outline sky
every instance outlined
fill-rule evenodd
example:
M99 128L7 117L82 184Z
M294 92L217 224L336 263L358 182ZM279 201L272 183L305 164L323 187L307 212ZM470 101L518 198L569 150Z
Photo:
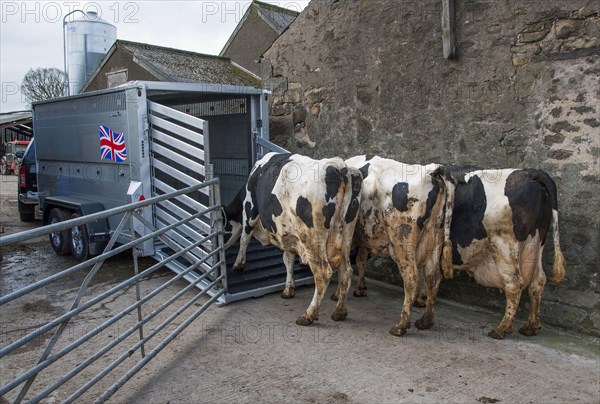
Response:
M27 109L27 101L20 92L21 81L30 68L45 67L54 67L64 70L63 51L63 18L72 10L96 11L101 18L117 27L117 39L139 42L208 54L218 55L250 4L250 0L228 0L212 1L206 0L184 1L72 1L68 0L50 1L0 1L0 76L1 92L0 113ZM262 1L301 12L309 0L262 0ZM67 19L80 17L81 13L75 13Z

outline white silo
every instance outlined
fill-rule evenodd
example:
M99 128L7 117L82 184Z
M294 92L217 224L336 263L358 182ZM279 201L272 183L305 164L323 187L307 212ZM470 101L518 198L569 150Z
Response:
M70 94L77 94L83 85L96 69L104 56L116 40L116 27L99 17L96 11L89 11L83 16L66 23L67 71L69 82Z

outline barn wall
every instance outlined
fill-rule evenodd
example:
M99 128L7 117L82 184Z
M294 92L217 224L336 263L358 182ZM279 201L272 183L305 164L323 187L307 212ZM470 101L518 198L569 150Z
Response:
M408 162L438 162L481 165L488 168L533 167L544 169L553 176L558 184L562 247L567 261L568 280L561 286L546 286L542 311L544 321L600 335L600 296L598 290L600 207L600 22L598 1L571 0L456 0L458 59L454 61L443 59L441 32L441 0L396 1L382 0L314 0L264 55L262 74L266 88L271 89L271 139L288 149L315 157L338 155L346 157L367 152ZM465 302L479 301L498 308L504 305L504 297L462 278L443 283L441 294ZM371 260L372 276L395 277L387 261ZM551 276L551 253L545 257L547 275Z

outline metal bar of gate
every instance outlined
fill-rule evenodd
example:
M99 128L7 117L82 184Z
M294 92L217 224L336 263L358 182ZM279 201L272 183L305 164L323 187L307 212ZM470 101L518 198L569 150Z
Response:
M142 360L139 362L106 391L96 402L101 403L105 402L110 397L153 358L166 346L184 330L190 324L200 315L215 301L225 292L223 290L212 297L206 304L201 307L183 323L172 332L154 349ZM202 295L206 293L206 289L186 304L186 309L192 304ZM224 276L223 274L212 283L215 284Z
M71 311L75 308L78 307L81 300L85 294L88 286L94 276L104 263L104 259L95 264L91 270L86 276L69 311ZM69 323L70 317L60 324L59 328L55 332L38 362L38 364L42 362L47 358ZM131 216L130 212L127 212L120 221L113 235L106 246L104 250L105 253L109 251L114 245L120 232L122 231L127 219ZM15 402L21 403L37 376L37 372L30 377L22 388Z
M225 213L213 211L211 215L211 221L216 228L214 232L216 236L213 240L213 245L224 246L224 220L221 220L219 213L223 214ZM225 249L221 248L219 251L219 260L221 263L221 270L224 275L223 282L222 280L224 290L228 290L227 278ZM221 198L220 187L213 187L214 192L210 196L210 205L220 204ZM214 167L211 163L208 167L210 176L209 179L213 179L214 175Z
M96 360L124 340L133 333L154 318L173 303L180 297L189 291L216 269L219 265L215 265L208 271L192 283L188 285L148 315L143 320L127 330L117 338L86 359L65 375L32 398L30 402L35 403L42 399L79 373ZM179 274L134 304L117 314L117 315L64 348L48 360L53 362L59 358L59 356L63 356L84 342L98 334L105 329L160 293L161 292L181 279L188 273L195 269L200 264L198 263L189 267L183 272Z
M67 221L45 226L39 228L4 236L0 238L0 247L12 244L48 234L54 232L66 230L93 221L103 219L130 211L136 210L169 199L196 191L203 188L218 184L219 180L217 178L187 187L168 194L155 196L141 201L105 210L104 211L91 214Z
M198 190L203 187L218 184L218 179L208 181L182 189L171 194L167 194L149 198L143 201L123 206L65 221L35 229L0 237L0 247L27 240L33 238L43 236L53 232L63 231L96 220L100 220L132 210L140 209L155 203ZM29 285L26 287L4 296L0 296L0 306L33 291L90 266L102 260L116 255L127 250L137 244L152 238L152 235L148 235L139 238L134 242L127 243L110 251L107 256L100 256L92 258L87 261L76 265L66 270ZM196 219L202 215L194 215Z
M134 271L134 275L139 275L139 270L138 260L139 252L134 247L132 250ZM129 215L130 217L130 223L131 235L132 241L136 241L136 234L133 215ZM140 281L138 280L135 284L136 294L136 298L138 302L141 300ZM142 323L143 318L142 308L140 304L137 308L138 323ZM143 340L143 329L141 326L139 329L139 338ZM142 359L145 355L145 348L142 344L141 351Z
M75 348L96 335L114 323L122 318L127 314L138 307L149 299L133 305L133 309L124 311L118 314L110 320L102 324L89 332L78 340L63 349L27 371L0 388L0 395L4 394L39 372L73 350ZM154 265L143 272L151 273L162 267L167 260L165 260ZM117 288L122 285L128 286L133 278L131 278L104 293L107 294L112 290ZM198 241L198 245L206 241L210 237L205 237ZM179 256L172 258L175 259L179 257ZM139 274L135 277L140 277ZM202 279L205 278L204 274ZM152 297L156 295L155 293Z
M289 153L289 151L261 137L256 133L255 132L254 139L255 143L262 148L261 149L265 148L271 151L279 153ZM262 155L266 154L263 150Z
M44 333L55 327L67 319L73 317L107 297L129 285L129 281L143 278L144 276L149 275L152 271L146 270L138 275L131 278L127 281L120 284L86 303L86 304L64 314L39 329L16 341L4 348L0 349L0 359L2 357ZM177 252L162 262L169 262L188 252L186 248L184 250ZM185 219L186 221L193 220L195 217L207 212L201 212ZM170 231L169 227L175 227L178 223L165 227L158 231ZM139 238L136 243L127 243L130 244L136 245L144 238ZM207 209L209 211L216 209L216 207ZM2 388L0 388L0 396L2 393Z
M104 347L94 355L82 362L73 370L37 395L32 402L38 402L137 330L173 303L185 293L218 270L219 275L206 287L172 315L147 337L140 336L140 341L124 355L125 359L149 340L207 292L219 285L211 299L163 340L147 355L106 391L103 397L108 398L154 357L187 326L226 291L222 286L226 276L223 246L222 224L218 215L221 208L218 190L218 178L188 187L178 191L84 217L1 238L0 246L14 243L58 231L69 229L75 226L117 214L126 213L122 223L126 220L129 213L148 205L189 193L208 186L213 186L217 192L214 205L164 228L156 229L154 233L138 238L133 237L132 241L85 263L79 264L64 271L1 298L0 305L7 303L82 269L101 262L108 258L129 248L133 248L135 258L135 246L148 239L167 232L180 225L210 213L213 232L185 248L181 247L171 256L92 299L85 304L69 311L33 332L0 350L0 358L62 323L62 324L83 311L164 266L168 263L179 258L208 240L219 239L215 249L202 259L195 262L170 281L143 298L138 296L135 303L56 353L50 356L51 344L48 345L38 364L4 386L0 387L0 396L37 374L132 311L139 308L146 302L190 272L200 267L205 262L212 259L218 254L220 259L193 282L146 317L141 319L122 336ZM81 293L85 293L86 285L96 271L92 270L84 282L72 307L78 306L81 297ZM27 391L28 386L21 391L17 401L23 398ZM137 218L142 217L134 213Z

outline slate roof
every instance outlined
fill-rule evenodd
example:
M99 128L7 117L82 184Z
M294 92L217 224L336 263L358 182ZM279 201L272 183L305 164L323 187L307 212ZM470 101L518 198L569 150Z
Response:
M235 66L228 58L147 44L121 40L116 40L116 46L120 46L133 54L134 61L157 77L162 81L173 82L199 82L248 86L259 86L260 82L254 77Z
M258 1L253 1L253 5L255 5L261 16L267 20L276 30L279 35L283 33L295 19L299 14L299 12Z
M245 86L260 87L260 79L251 73L233 64L229 58L186 51L177 49L117 39L94 73L82 87L82 92L86 89L110 58L117 48L124 50L132 54L134 62L155 76L159 81L221 84Z
M220 55L224 55L242 27L246 22L250 14L252 9L255 9L260 17L280 36L297 17L300 13L293 10L254 0L238 24L220 53Z

